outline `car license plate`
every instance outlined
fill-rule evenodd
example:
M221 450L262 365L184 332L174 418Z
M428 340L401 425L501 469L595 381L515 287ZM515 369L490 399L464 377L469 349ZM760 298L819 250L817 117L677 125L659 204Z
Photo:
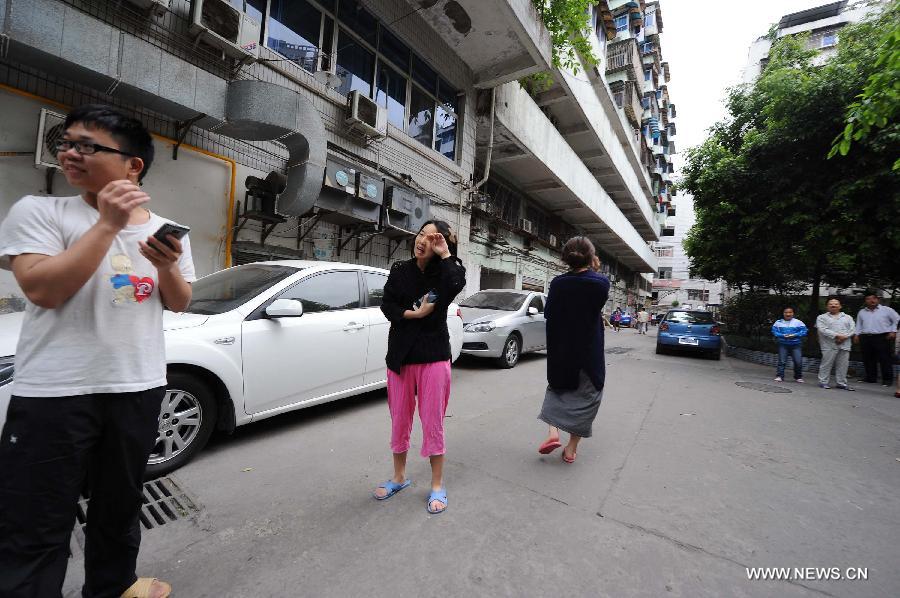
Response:
M679 337L679 344L695 346L699 346L699 339L692 337Z

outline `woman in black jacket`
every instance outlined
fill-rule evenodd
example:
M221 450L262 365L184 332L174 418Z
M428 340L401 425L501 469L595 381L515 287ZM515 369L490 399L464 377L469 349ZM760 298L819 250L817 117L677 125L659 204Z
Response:
M386 500L411 483L404 475L417 395L423 432L421 455L430 458L432 469L432 485L426 508L431 513L440 513L447 508L447 497L442 478L445 451L443 420L449 399L451 352L447 322L447 307L465 285L465 269L456 255L456 239L445 221L429 221L421 229L415 239L413 258L393 265L385 287L381 309L391 323L386 361L387 367L388 402L392 420L391 450L393 454L394 477L375 489L375 499Z
M594 247L590 240L584 237L575 237L567 242L562 251L562 259L571 268L568 272L558 276L551 281L545 309L547 344L547 373L548 385L539 419L550 425L547 438L539 448L540 454L547 454L562 446L559 435L561 430L570 433L570 439L562 454L562 459L568 463L575 463L578 444L581 439L591 436L593 423L601 403L605 381L603 307L607 301L610 284L609 279L595 271L599 266Z

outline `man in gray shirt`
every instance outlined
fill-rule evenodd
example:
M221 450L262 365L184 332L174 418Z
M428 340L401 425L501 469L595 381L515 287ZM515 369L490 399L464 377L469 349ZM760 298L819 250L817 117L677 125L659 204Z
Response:
M836 298L830 298L827 303L827 312L818 316L816 324L822 356L819 372L819 387L829 389L829 381L832 367L835 366L835 377L838 389L850 391L856 390L848 386L847 375L851 345L850 339L854 334L854 322L851 316L842 312L842 306L840 300Z
M863 356L865 371L865 383L878 383L878 368L880 364L883 386L888 387L893 383L893 363L892 353L900 316L894 309L881 305L878 295L871 291L867 291L865 298L865 306L858 314L854 342L859 342Z

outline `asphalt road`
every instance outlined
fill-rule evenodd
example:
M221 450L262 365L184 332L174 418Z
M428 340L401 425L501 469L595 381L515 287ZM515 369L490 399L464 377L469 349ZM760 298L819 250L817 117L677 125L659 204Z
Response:
M478 360L463 360L454 367L454 387L447 418L449 510L433 517L425 509L430 476L427 460L418 457L420 431L415 430L409 470L414 485L384 503L371 498L372 489L390 475L389 420L384 391L306 410L241 428L233 437L215 438L206 451L173 476L199 504L199 514L146 532L138 572L169 580L177 597L520 596L780 596L899 596L900 580L900 402L879 386L851 393L789 383L790 393L773 394L736 386L737 381L772 383L773 371L724 357L722 361L654 354L652 335L607 332L608 383L592 438L582 442L575 465L563 464L559 452L543 457L535 452L547 429L537 419L545 385L545 357L528 355L514 370L497 370ZM796 579L784 581L748 581L747 567L867 567L868 581ZM66 585L67 595L78 596L82 562L76 548Z

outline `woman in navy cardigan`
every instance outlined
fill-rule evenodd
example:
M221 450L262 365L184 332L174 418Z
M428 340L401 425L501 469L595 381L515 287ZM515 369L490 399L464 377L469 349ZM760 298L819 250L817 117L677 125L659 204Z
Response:
M547 373L548 385L539 419L550 425L547 439L539 448L540 454L548 454L560 447L559 430L570 433L570 439L562 454L563 461L574 464L579 440L591 436L593 423L600 405L605 381L604 332L602 321L602 309L607 300L610 284L608 278L592 270L591 266L597 263L595 249L590 240L584 237L575 237L567 242L563 250L562 260L570 267L570 271L551 280L545 311L547 342Z

